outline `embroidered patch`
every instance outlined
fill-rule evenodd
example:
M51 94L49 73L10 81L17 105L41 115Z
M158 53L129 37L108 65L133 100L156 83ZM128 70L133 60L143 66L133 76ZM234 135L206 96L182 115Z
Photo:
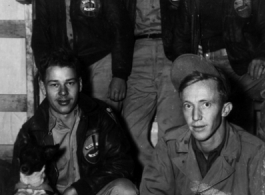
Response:
M234 3L234 8L238 16L243 17L241 18L246 18L250 17L251 13L251 0L235 0Z
M99 137L97 133L95 133L93 134L88 137L87 138L84 144L83 149L83 154L86 160L90 163L95 164L97 162L98 158L98 152L99 152L98 148L99 144L98 143L98 139Z
M116 119L113 113L111 108L109 107L107 107L106 110L109 116L117 123Z
M81 0L80 8L82 13L86 16L91 17L95 17L97 12L98 12L101 4L100 5L100 0Z

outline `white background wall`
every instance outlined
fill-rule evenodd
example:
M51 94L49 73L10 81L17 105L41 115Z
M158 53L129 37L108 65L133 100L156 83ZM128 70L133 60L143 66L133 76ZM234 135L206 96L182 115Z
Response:
M0 38L0 94L27 94L26 85L26 71L25 38ZM27 112L0 112L0 144L6 145L14 143L17 133L27 118ZM18 3L14 0L0 0L0 20L24 20L25 18L24 9L25 11L25 6Z

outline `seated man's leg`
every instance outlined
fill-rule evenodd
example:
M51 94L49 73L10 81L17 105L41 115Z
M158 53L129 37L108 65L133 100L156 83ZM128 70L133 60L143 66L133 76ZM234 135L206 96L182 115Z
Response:
M138 190L134 184L129 180L124 178L120 178L113 181L106 185L101 191L96 194L99 195L134 195L139 194L138 191Z
M160 65L162 66L163 64L163 67L161 75L159 78L158 86L158 101L157 110L158 134L158 139L162 138L166 132L174 127L175 128L183 125L186 124L183 113L182 108L182 104L178 92L174 87L171 80L171 74L172 62L167 59L165 55L163 58L161 56L160 60L164 62ZM164 52L160 52L163 54L161 55L164 55Z
M140 163L142 167L150 161L153 150L149 137L150 129L154 115L155 115L157 98L156 89L154 85L154 81L155 77L154 73L156 69L155 64L154 55L156 51L156 43L152 41L148 40L145 41L141 40L137 40L135 44L133 61L133 65L131 74L128 79L128 84L127 95L123 103L123 113L124 119L137 148L138 152L137 156Z

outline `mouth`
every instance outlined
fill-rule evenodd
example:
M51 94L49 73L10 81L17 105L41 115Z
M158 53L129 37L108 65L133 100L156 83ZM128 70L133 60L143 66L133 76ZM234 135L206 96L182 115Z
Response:
M61 106L65 106L69 105L71 100L70 99L68 100L57 100L58 104Z
M207 125L193 125L192 128L195 132L199 132L203 131L206 126Z

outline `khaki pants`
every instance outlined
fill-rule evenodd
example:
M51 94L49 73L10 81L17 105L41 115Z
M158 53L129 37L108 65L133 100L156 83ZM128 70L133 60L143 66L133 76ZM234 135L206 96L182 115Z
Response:
M123 115L126 123L139 152L138 158L143 167L151 158L153 150L153 147L150 141L150 132L153 120L156 114L156 118L158 126L158 140L164 135L167 130L185 124L184 116L183 116L181 103L178 92L175 89L171 81L170 73L171 73L172 62L164 55L163 43L161 39L138 39L135 44L134 51L132 72L128 79L127 86L128 84L127 95L123 103Z
M113 181L108 184L101 190L96 194L98 195L135 195L139 194L138 191L138 190L132 182L126 179L122 178L121 179L117 179Z

